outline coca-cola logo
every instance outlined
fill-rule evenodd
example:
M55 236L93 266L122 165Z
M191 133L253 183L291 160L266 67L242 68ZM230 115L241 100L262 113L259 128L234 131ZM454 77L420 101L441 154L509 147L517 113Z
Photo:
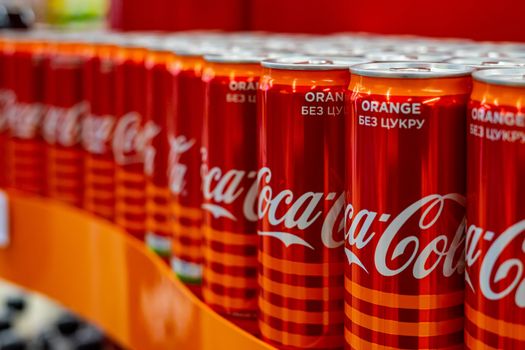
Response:
M243 204L243 216L248 221L257 222L256 204L258 185L258 177L256 171L248 171L233 169L224 171L218 167L213 167L210 169L203 165L202 178L202 182L203 196L206 202L202 204L202 208L212 214L215 219L224 217L234 221L238 221L236 215L224 207L230 205L238 200L242 200ZM243 185L247 181L252 183L247 190Z
M383 276L396 276L409 269L415 279L423 279L439 268L443 276L449 277L456 273L461 274L464 270L463 255L465 220L460 221L454 231L437 234L432 230L451 206L457 206L463 211L466 201L463 195L452 193L445 195L433 194L416 201L394 217L390 214L382 214L364 209L357 212L350 203L345 210L346 225L345 238L348 243L345 252L350 265L355 264L368 273L372 267L364 265L362 257L373 256L375 270ZM389 223L382 233L372 232L372 228L376 222ZM433 237L426 246L422 246L420 236L427 232L433 232ZM408 233L406 227L409 222L418 219L418 231ZM373 252L367 249L374 244Z
M507 297L513 298L516 305L521 308L525 307L525 280L524 276L525 270L523 256L515 253L519 250L521 254L525 253L525 220L522 220L509 227L498 236L493 232L471 224L467 229L466 262L468 269L465 276L467 283L474 293L478 290L486 299L494 301L500 300ZM478 285L474 285L468 272L478 261L480 265L478 279ZM492 242L483 256L482 251L479 246L481 241ZM505 255L509 251L514 253Z
M42 135L47 142L51 144L57 143L63 146L68 147L74 146L80 142L81 128L81 121L87 112L88 110L88 104L85 102L81 102L69 108L54 106L48 106L43 117L42 128Z
M275 237L288 247L294 245L301 245L311 249L315 249L311 241L309 242L306 237L299 236L296 231L304 232L315 223L322 219L321 242L328 248L336 248L344 245L344 240L337 240L337 233L342 230L344 225L342 214L344 206L344 194L333 192L328 193L318 192L307 192L297 195L287 188L275 194L270 184L272 173L269 168L261 168L257 175L257 181L260 189L257 208L259 219L264 219L266 223L276 230L261 230L257 233L261 236ZM327 207L331 208L323 215Z
M16 103L16 97L13 91L9 90L0 90L0 133L8 129L8 116L7 109Z
M44 110L42 105L37 103L35 104L15 102L7 105L4 111L8 126L13 136L23 139L32 139L36 137L40 129Z
M170 150L169 155L168 175L171 193L178 195L182 195L186 194L185 188L186 186L186 177L188 168L181 160L182 155L188 152L195 145L196 141L195 139L189 139L183 135L177 136L170 136L169 139Z
M148 121L142 127L142 116L136 112L131 112L122 116L118 121L115 128L112 146L115 160L119 165L139 164L144 162L144 158L146 147L156 135L160 132L160 128L152 121Z
M115 117L110 115L101 116L89 114L83 119L82 126L82 133L81 137L83 148L93 154L106 154L108 151L108 145L113 135L113 131L115 124Z

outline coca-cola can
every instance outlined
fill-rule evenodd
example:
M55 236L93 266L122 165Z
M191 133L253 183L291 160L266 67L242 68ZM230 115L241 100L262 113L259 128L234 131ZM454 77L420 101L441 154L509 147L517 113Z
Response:
M463 349L463 330L465 195L466 148L465 139L466 124L465 117L471 85L471 68L459 65L407 62L367 64L351 67L352 77L348 92L348 104L349 118L346 127L346 163L345 253L346 257L345 280L345 338L347 347L357 349L378 348L401 349Z
M175 47L174 61L170 68L173 78L174 115L169 122L168 136L170 146L168 172L171 197L170 203L173 227L173 237L171 267L181 280L194 287L194 291L199 292L202 279L202 267L203 257L202 244L203 236L201 228L202 222L201 153L204 111L204 84L202 80L202 74L204 62L203 54L213 54L217 48L199 44L198 41L188 47Z
M477 71L473 75L474 81L467 119L467 143L468 147L467 166L467 214L466 261L465 344L467 349L525 349L525 256L524 251L525 203L523 179L525 175L525 111L523 103L525 94L525 68L515 69L498 69Z
M252 320L251 325L246 322L245 327L249 327L252 332L256 331L257 293L257 249L258 245L256 201L257 195L257 114L256 98L257 89L262 70L260 62L264 57L246 52L242 54L229 54L205 56L206 63L203 75L205 87L205 101L202 157L203 221L202 229L204 237L203 246L203 257L204 261L202 294L206 303L219 312L224 315Z
M8 124L10 138L7 144L8 150L8 167L10 171L10 185L15 189L33 194L44 195L46 187L46 175L45 144L41 132L42 120L44 112L42 101L44 89L43 74L44 62L46 58L46 43L41 37L27 35L16 37L11 48L7 53L8 59L13 65L7 78L12 84L13 98L15 102L10 104L5 111Z
M158 126L158 132L151 138L146 146L144 160L146 177L147 211L147 227L146 243L149 248L155 252L168 263L171 257L172 231L170 204L171 196L169 188L168 168L170 147L168 133L168 120L173 119L173 78L170 71L170 66L173 60L173 55L170 49L163 40L150 45L146 60L147 78L146 84L147 94L147 106L146 121Z
M87 113L88 108L83 96L82 74L84 59L81 53L81 46L77 39L64 36L58 36L48 45L46 58L43 65L43 80L44 86L42 100L44 108L41 133L46 145L47 180L46 193L49 197L82 208L84 191L83 152L80 140L82 120Z
M343 301L344 291L343 280L344 256L342 247L344 243L343 227L344 183L344 144L345 92L350 80L349 66L367 61L358 58L286 57L262 61L264 69L258 92L258 157L259 169L255 179L258 183L259 195L257 208L259 244L259 298L259 326L262 337L271 344L283 349L330 349L343 347Z
M10 184L10 171L8 159L8 155L10 152L8 147L9 143L9 129L8 112L13 106L15 102L13 64L13 55L9 53L13 50L13 38L4 34L0 38L0 169L4 169L0 173L0 188L7 188Z
M115 108L117 120L112 141L112 149L116 165L115 174L115 219L116 223L134 237L144 241L146 233L146 181L144 169L144 160L146 146L154 136L158 134L160 128L152 121L146 121L146 81L147 71L145 67L145 60L147 51L145 47L147 43L139 39L129 38L124 37L118 44L119 48L116 55L115 78L116 82L115 99Z
M115 221L115 199L116 193L115 172L116 164L113 152L113 137L117 120L116 115L116 56L118 51L115 38L105 35L91 38L84 46L83 53L86 59L82 74L84 100L88 103L89 110L82 123L81 140L84 151L84 181L85 185L84 200L84 209L96 215L111 221Z

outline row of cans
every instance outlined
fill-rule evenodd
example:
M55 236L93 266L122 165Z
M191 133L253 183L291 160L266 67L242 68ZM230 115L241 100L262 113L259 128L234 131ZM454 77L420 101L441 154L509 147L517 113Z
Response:
M209 306L276 347L283 349L518 349L525 346L525 236L525 202L521 180L525 173L525 44L492 43L344 33L327 36L200 32L170 34L64 33L41 31L27 33L5 32L0 37L0 182L1 186L53 198L112 221L140 240L170 263L177 275L198 293Z

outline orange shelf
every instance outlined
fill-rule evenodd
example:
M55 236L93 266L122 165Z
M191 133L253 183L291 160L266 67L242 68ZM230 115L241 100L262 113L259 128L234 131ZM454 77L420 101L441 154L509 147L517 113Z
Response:
M52 201L9 192L11 242L8 247L0 249L0 277L26 288L49 296L103 329L106 333L127 348L140 350L173 349L207 350L234 349L267 350L272 348L229 322L212 311L197 298L178 280L161 260L115 226L77 209Z

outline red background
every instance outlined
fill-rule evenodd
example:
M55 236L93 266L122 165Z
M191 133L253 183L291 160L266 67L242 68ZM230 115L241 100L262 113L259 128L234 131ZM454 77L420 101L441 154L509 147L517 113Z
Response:
M525 19L525 0L501 0L497 1L479 0L360 0L219 0L112 0L111 21L113 27L126 30L156 29L161 30L204 29L245 30L267 30L271 31L325 33L340 31L364 31L382 33L407 34L416 34L433 36L464 37L482 40L506 40L525 41L525 29L521 24Z

